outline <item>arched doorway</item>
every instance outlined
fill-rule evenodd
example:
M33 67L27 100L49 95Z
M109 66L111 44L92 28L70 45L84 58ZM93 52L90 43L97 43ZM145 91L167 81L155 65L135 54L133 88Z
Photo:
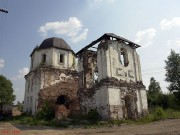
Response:
M127 115L126 113L128 119L134 119L135 117L135 103L134 96L132 95L126 95L125 98L125 105L127 112L126 110Z
M70 111L69 108L69 101L68 97L64 95L60 95L59 97L58 95L55 105L56 105L56 109L55 116L57 119L61 119L67 117L68 116Z

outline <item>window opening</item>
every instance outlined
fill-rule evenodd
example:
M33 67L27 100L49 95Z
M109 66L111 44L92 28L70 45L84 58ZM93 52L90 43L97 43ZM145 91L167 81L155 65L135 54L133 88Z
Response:
M99 68L95 67L94 74L93 79L94 77L94 83L98 83L98 69Z
M43 54L42 57L42 63L45 63L46 61L46 54Z
M64 63L64 54L60 54L59 57L59 61L60 63Z
M129 62L128 61L128 57L127 50L123 48L122 47L119 55L120 55L119 58L120 56L120 61L122 65L126 67L127 65L128 67Z

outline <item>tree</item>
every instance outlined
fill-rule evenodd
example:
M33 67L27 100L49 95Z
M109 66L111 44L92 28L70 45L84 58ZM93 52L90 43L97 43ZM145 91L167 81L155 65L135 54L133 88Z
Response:
M171 84L168 86L168 90L171 92L177 91L175 92L180 92L180 54L174 52L176 51L172 50L171 51L170 55L167 58L167 60L165 60L166 66L165 65L166 72L165 77L166 75L166 79L165 80Z
M162 93L161 92L161 88L158 81L157 83L156 81L152 76L150 79L150 84L148 90L147 96L148 102L149 107L162 106L160 104L159 97L160 97Z
M168 55L166 62L165 60L166 66L165 65L166 72L165 77L166 75L166 81L170 83L168 87L167 87L170 92L173 93L176 98L177 102L178 100L177 104L178 102L180 106L180 54L175 52L174 50L171 50L171 52L169 56Z
M7 79L7 78L2 75L0 75L0 111L3 111L2 110L2 108L4 104L13 104L13 102L15 99L15 95L13 95L13 91L15 90L13 90L11 81ZM3 113L1 112L0 113Z
M150 79L150 83L148 91L149 94L153 94L160 93L161 92L161 88L158 81L157 83L156 81L152 76Z

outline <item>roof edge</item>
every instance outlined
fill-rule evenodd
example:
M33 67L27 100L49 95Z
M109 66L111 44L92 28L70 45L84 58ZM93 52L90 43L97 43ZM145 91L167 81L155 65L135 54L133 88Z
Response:
M104 39L109 38L107 37L111 38L109 37L115 38L122 41L127 42L130 44L128 45L134 46L136 48L141 47L141 46L129 40L122 37L118 36L113 33L106 33L99 38L93 41L89 44L77 52L76 55L77 55L85 50L86 50L99 42Z
M48 48L43 48L45 49L41 48L37 48L40 46L36 46L33 50L31 54L30 55L31 58L32 56L35 52L36 51L47 49L50 49ZM76 53L71 49L72 50L68 49L61 48L55 47L51 47L49 48L54 48L63 50L72 52L74 55L75 57L76 55Z

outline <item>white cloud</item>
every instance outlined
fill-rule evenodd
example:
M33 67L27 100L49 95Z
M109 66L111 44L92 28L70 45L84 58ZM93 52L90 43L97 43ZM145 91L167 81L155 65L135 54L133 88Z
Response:
M42 34L42 36L46 37L47 36L49 32L51 32L57 35L65 35L70 37L72 41L77 38L78 39L80 39L75 41L78 41L85 40L88 32L88 29L87 28L83 30L83 26L82 22L77 18L75 17L71 17L66 21L48 22L44 25L40 27L38 31ZM82 36L80 35L85 35L81 38L78 37L80 36Z
M19 70L19 74L17 76L10 78L13 80L21 79L22 78L27 74L28 74L29 70L29 68L27 67L25 67Z
M19 75L23 77L27 74L28 74L29 70L29 68L27 67L24 68L19 70Z
M136 37L135 42L143 46L142 47L142 48L146 48L147 47L153 43L153 40L156 34L156 30L154 28L150 28L142 31L139 31L136 33Z
M167 55L169 55L171 50L172 49L179 53L180 53L179 49L180 51L180 38L179 38L172 40L168 40L167 42L167 46L168 50Z
M161 30L168 30L174 27L180 27L180 17L175 17L170 20L164 19L163 19L160 24Z
M75 37L72 38L72 41L76 43L77 42L82 41L80 40L85 40L87 36L88 30L89 29L84 29L84 30L79 36Z
M4 67L4 63L5 63L4 59L0 58L0 68L3 68Z

